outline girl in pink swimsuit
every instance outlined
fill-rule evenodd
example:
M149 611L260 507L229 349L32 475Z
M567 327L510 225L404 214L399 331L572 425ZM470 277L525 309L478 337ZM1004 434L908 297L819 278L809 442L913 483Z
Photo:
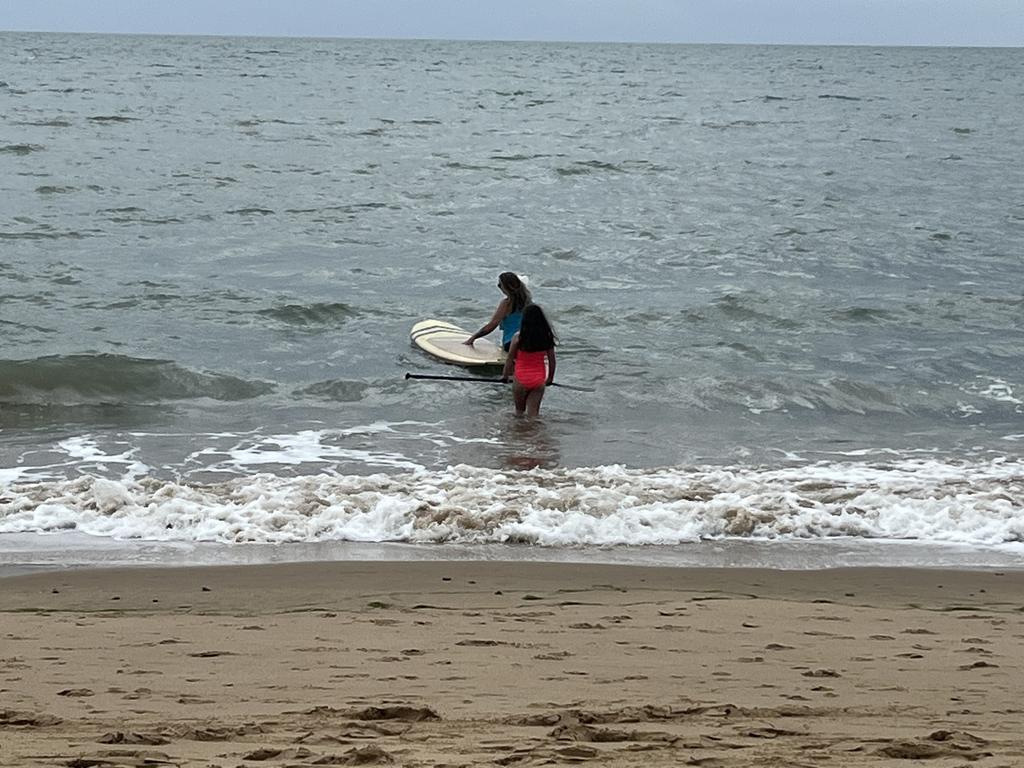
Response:
M507 381L514 371L513 394L517 414L524 414L533 417L537 417L546 386L553 384L556 365L555 347L556 337L541 307L535 304L528 304L523 311L521 327L511 342L503 373L503 380Z

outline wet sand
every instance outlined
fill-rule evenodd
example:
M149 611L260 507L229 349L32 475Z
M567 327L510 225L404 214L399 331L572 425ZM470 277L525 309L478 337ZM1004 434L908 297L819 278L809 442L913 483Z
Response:
M683 569L544 563L362 562L37 573L0 579L0 764L16 766L90 766L534 765L551 764L743 766L778 765L835 766L930 765L1024 766L1024 572L873 569L810 571Z

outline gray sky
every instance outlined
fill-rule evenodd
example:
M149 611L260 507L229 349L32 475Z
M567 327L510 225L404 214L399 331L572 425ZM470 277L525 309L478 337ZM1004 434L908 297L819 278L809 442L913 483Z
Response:
M0 0L0 30L330 37L399 37L468 39L746 43L1024 46L1024 0L72 0Z

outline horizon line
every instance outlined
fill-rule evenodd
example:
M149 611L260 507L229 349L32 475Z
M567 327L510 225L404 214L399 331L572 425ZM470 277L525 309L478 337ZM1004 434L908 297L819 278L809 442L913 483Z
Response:
M79 35L134 37L164 37L236 39L297 40L399 41L405 42L524 43L576 45L606 45L729 46L872 48L938 48L961 49L1007 49L1012 50L1024 48L1024 44L975 43L904 43L840 42L724 41L620 40L588 40L549 38L504 38L392 36L324 35L245 33L121 31L34 29L0 29L0 34Z

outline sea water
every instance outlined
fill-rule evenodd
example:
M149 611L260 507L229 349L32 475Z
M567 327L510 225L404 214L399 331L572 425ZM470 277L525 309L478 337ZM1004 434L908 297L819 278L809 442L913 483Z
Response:
M801 567L870 562L1024 564L1024 281L1024 165L1021 153L1024 58L1014 49L703 46L153 37L3 33L0 50L0 564L423 557L531 557ZM496 277L508 269L524 275L559 333L557 380L594 390L550 389L538 423L514 418L508 388L491 384L406 380L404 373L458 374L409 346L412 322L431 316L478 329L498 305Z

